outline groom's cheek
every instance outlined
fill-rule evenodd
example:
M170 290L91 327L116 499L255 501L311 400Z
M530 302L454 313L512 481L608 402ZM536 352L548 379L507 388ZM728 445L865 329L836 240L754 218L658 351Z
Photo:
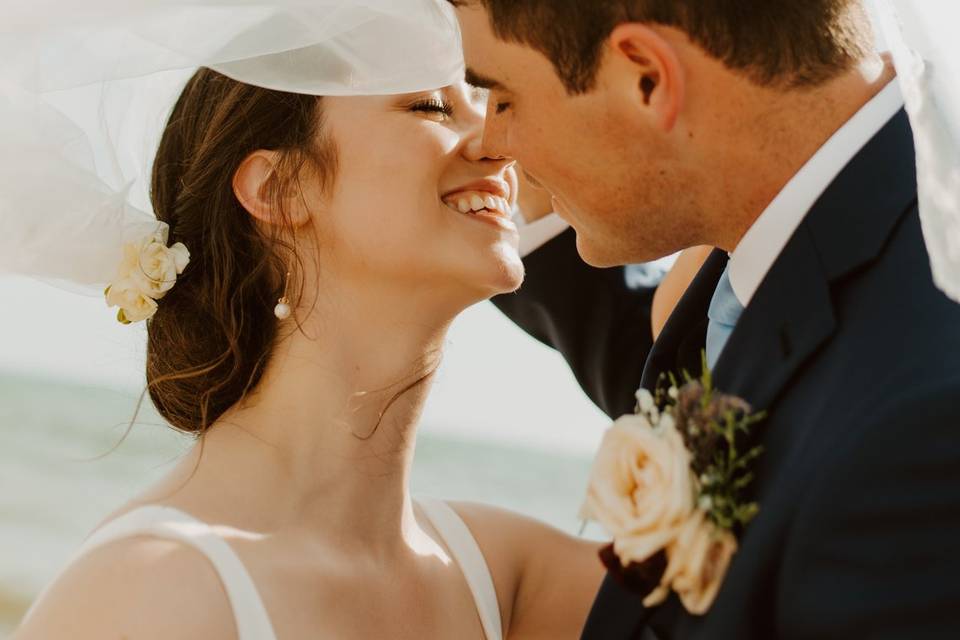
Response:
M538 220L553 212L552 195L534 178L519 166L515 175L518 195L517 205L525 223L529 224Z

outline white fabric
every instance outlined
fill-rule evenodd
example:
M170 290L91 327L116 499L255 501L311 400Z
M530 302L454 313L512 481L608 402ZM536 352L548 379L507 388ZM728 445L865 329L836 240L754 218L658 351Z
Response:
M731 255L729 266L730 281L737 298L743 307L747 307L759 286L799 225L821 195L846 166L860 151L904 105L898 82L889 83L883 90L864 106L828 140L787 184L752 225Z
M218 574L226 592L234 614L239 640L273 640L275 636L269 617L254 583L238 556L224 539L215 533L210 526L181 511L169 507L157 506L145 506L133 510L109 522L91 535L74 555L71 564L82 556L110 542L134 536L148 536L179 541L194 548L206 556Z
M892 52L914 132L917 154L919 210L936 284L954 300L960 302L960 40L956 32L960 19L960 2L953 0L881 0L876 3L881 30Z
M0 33L0 136L5 149L0 167L0 271L70 281L97 295L115 275L123 244L157 228L148 198L149 168L169 111L185 82L198 66L208 66L247 84L311 95L384 95L436 89L463 78L463 60L455 14L446 0L271 0L86 0L80 3L51 0L5 0Z
M135 509L111 521L93 533L74 554L67 566L97 548L114 541L135 536L147 536L178 541L194 548L206 556L216 571L224 587L234 614L239 640L272 640L276 637L267 611L252 579L238 556L228 543L207 524L179 510L169 507L153 505ZM487 640L502 640L501 619L495 588L482 552L463 521L450 506L440 500L417 500L420 506L451 551L471 590ZM46 590L34 601L39 603Z
M455 17L446 2L431 0L182 0L88 0L76 3L51 0L6 0L0 35L0 53L4 61L0 79L42 93L124 78L140 78L160 71L209 66L249 84L311 95L377 95L403 93L444 86L460 79L464 68Z
M475 601L484 632L487 640L502 640L503 634L501 616L495 587L487 564L480 548L467 526L455 511L446 503L439 500L419 499L418 503L446 543L464 575Z

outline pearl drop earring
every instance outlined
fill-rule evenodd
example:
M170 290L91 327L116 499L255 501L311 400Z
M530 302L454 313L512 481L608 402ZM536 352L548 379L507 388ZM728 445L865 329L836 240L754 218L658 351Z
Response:
M287 297L287 289L291 273L287 271L284 287L283 296L278 300L278 304L275 306L274 315L280 320L285 320L289 318L292 312L289 299Z

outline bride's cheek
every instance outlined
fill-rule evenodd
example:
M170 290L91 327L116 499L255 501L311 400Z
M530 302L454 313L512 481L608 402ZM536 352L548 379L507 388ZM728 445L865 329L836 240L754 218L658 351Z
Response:
M447 157L452 154L456 153L462 142L462 136L449 125L441 123L434 123L428 129L421 131L417 141L423 149L424 154L435 158L440 157Z

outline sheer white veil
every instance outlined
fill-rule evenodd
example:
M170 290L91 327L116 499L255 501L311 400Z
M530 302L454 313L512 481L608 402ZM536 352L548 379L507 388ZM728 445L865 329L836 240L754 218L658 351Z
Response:
M99 293L115 274L124 243L158 228L147 197L149 168L169 112L186 81L199 66L208 66L237 80L267 88L313 95L386 95L434 89L457 82L464 74L457 20L445 0L145 0L6 0L0 35L0 137L7 151L0 160L0 269L52 280L82 292Z
M124 240L157 226L146 195L149 165L167 115L181 86L197 66L208 66L238 80L265 87L315 95L361 95L403 93L446 86L462 78L463 62L455 16L445 0L84 0L6 0L0 32L0 135L5 151L0 160L0 270L71 282L95 293L113 276ZM955 0L875 0L882 32L892 51L916 138L921 216L936 283L952 298L960 302L960 80L960 39L952 32L960 22L960 4Z
M960 40L956 32L960 19L960 2L952 0L879 0L876 4L880 29L892 53L914 133L917 155L919 205L924 232L936 284L953 300L960 302Z

